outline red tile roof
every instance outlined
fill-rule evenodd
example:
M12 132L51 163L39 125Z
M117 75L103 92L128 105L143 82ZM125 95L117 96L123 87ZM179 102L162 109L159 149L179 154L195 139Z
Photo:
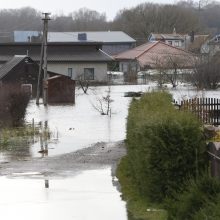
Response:
M159 66L164 67L171 61L175 61L182 65L181 68L188 68L193 66L193 62L195 58L193 54L182 49L171 46L159 41L155 42L149 42L140 46L137 47L114 56L115 60L121 61L130 60L136 60L142 68L143 67L148 67L155 68Z

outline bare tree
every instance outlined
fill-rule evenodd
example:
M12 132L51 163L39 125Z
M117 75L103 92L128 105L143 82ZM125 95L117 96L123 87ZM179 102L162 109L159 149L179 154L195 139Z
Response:
M111 116L111 104L113 101L111 98L111 86L108 86L108 88L105 95L101 95L100 97L100 95L96 97L96 103L92 103L93 108L98 111L101 115L107 115Z
M180 73L182 69L185 69L194 67L194 63L196 59L196 57L191 54L187 55L167 54L165 56L157 57L155 57L155 64L154 68L158 70L159 77L158 80L159 80L158 83L161 87L164 81L168 81L173 87L174 88L178 85L178 81L181 80L182 76L181 75Z
M216 89L219 87L220 79L220 62L218 54L215 55L217 56L212 57L208 55L204 57L200 57L194 67L193 72L190 76L190 82L194 85L199 89Z
M96 11L85 8L82 8L77 11L73 12L72 15L73 22L72 27L74 30L81 31L92 31L97 30L95 31L102 30L108 30L108 24L106 20L106 16L104 13L100 13Z
M84 93L87 94L87 92L89 88L90 84L90 80L85 79L84 74L78 74L76 78L76 81L79 86L79 88L81 88Z

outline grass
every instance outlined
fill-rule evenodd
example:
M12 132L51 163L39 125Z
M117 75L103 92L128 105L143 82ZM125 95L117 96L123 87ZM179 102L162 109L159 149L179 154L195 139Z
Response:
M128 162L126 157L125 157L123 158L122 158L119 165L118 164L117 172L116 174L118 178L121 185L121 189L123 197L123 198L127 203L127 210L129 214L129 219L136 220L167 220L167 213L160 205L154 204L148 202L147 198L143 198L137 190L137 187L133 184L131 176L129 173L128 168Z
M28 142L34 138L35 137L39 137L40 135L40 126L34 126L34 127L30 125L26 125L22 127L8 127L0 129L0 149L6 149L13 148L14 145L18 145L20 143ZM48 138L50 137L50 133L48 129L43 129L42 134L43 138Z

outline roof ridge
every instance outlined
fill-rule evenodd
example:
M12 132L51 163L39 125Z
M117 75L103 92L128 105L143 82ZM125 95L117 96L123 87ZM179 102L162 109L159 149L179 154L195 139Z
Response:
M160 41L153 42L153 45L152 45L148 48L143 51L134 58L138 58L146 52L148 51L158 44Z
M161 41L158 42L162 44L170 47L184 52L189 53L192 55L196 55L195 54L191 52L178 47L173 46L169 44L167 44Z
M28 56L22 57L23 56L18 56L14 55L13 57L0 67L0 79L2 79L7 73L8 72L12 70L15 66L27 57Z

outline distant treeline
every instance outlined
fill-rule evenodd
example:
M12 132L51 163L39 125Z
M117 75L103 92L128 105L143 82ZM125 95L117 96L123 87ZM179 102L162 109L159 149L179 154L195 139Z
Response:
M78 11L74 11L68 15L51 15L52 19L49 24L49 31L107 31L109 30L114 31L124 31L140 43L145 42L150 32L163 33L171 33L175 26L177 33L188 33L193 30L196 33L202 33L206 34L210 33L214 34L220 32L220 3L204 0L194 1L188 0L186 1L178 1L175 5L167 4L160 4L146 3L140 4L133 8L120 10L112 21L107 21L105 14L85 8L79 9ZM1 36L5 32L11 32L15 30L42 30L41 12L29 7L25 8L17 9L4 9L0 10L0 32Z

